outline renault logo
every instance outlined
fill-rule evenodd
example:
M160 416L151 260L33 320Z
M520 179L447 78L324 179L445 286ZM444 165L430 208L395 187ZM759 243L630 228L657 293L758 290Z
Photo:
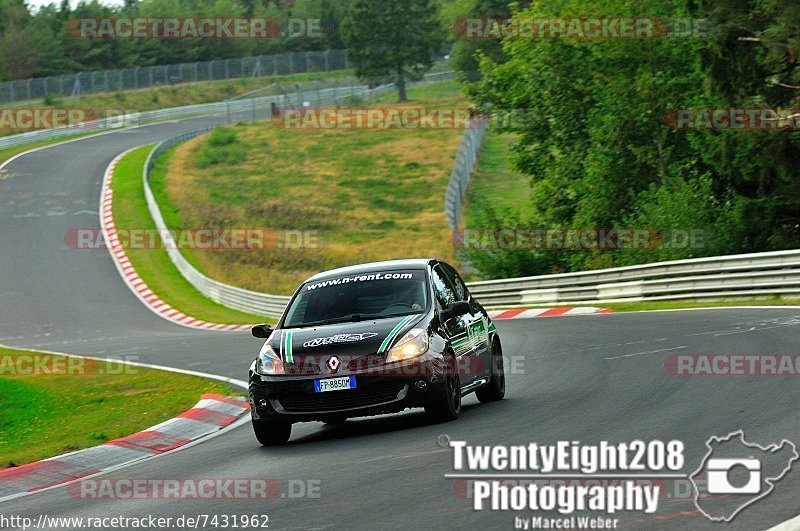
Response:
M327 362L327 366L332 370L330 371L336 372L340 366L341 365L341 361L340 360L337 356L332 356Z

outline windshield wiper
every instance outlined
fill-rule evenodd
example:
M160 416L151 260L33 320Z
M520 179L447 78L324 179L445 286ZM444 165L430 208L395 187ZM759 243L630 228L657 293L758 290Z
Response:
M359 322L365 320L382 318L393 317L395 316L387 316L379 314L359 314L357 313L346 316L300 324L296 327L305 327L323 325L334 324L348 322Z

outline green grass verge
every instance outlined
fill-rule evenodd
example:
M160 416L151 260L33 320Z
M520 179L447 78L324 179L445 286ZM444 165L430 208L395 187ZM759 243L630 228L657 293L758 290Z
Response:
M436 108L431 103L436 101L453 102L457 102L461 104L458 108L466 109L467 105L463 92L461 84L455 80L448 81L428 83L409 88L407 94L409 99L412 104L416 101L421 101L426 102L426 108ZM375 98L375 101L379 103L396 103L398 98L398 93L396 88Z
M626 312L660 310L679 309L706 308L720 308L742 306L800 306L800 299L768 298L763 299L750 299L715 301L648 301L640 302L620 303L598 304L600 306L611 309L615 312ZM596 305L587 303L586 305Z
M471 228L477 226L477 219L483 206L489 204L499 210L508 209L516 213L523 213L529 210L530 200L529 177L519 172L512 165L512 147L517 143L517 136L512 133L499 133L489 130L486 135L475 171L470 181L464 215L465 226Z
M157 294L164 302L186 314L208 322L223 324L237 324L267 322L265 317L237 311L218 304L205 297L189 284L171 262L165 250L159 249L126 249L127 254L138 274L153 292ZM142 185L142 170L148 155L154 146L150 145L139 148L130 153L120 161L115 170L112 182L114 193L113 214L117 230L131 229L156 231L156 228L147 208Z
M64 453L94 446L141 431L190 409L204 393L232 394L230 388L223 383L175 373L89 360L81 360L0 348L0 468L32 462ZM45 367L36 371L42 374L30 374L34 366ZM52 373L43 375L44 369Z
M589 302L568 304L572 306L584 306L608 308L617 313L648 311L711 308L741 307L752 306L776 307L789 306L800 306L800 299L770 297L761 299L754 298L713 301L653 301L606 303L599 303ZM559 304L548 305L540 305L539 308L544 306L561 307L569 305L565 303Z

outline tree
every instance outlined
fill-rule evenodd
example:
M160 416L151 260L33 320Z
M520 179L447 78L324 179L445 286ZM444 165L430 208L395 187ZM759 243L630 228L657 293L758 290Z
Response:
M454 47L452 64L454 69L459 72L462 78L468 81L476 81L479 77L479 57L484 55L496 63L502 63L505 59L502 47L502 42L498 39L473 39L467 38L463 35L459 35L457 30L457 41ZM487 21L494 19L500 21L511 17L513 12L508 0L474 0L468 18L478 18ZM515 4L517 8L527 7L528 1L522 1ZM457 26L462 27L464 22L459 22Z
M342 23L343 39L358 77L365 79L388 77L396 84L400 102L407 101L406 85L408 80L418 80L432 66L434 57L443 44L444 36L439 17L439 6L431 0L355 0L351 6L348 16Z
M331 0L322 0L320 9L321 13L320 18L321 29L324 37L324 43L327 48L332 49L341 49L344 45L341 38L340 23L341 25L341 16L338 8L333 4Z

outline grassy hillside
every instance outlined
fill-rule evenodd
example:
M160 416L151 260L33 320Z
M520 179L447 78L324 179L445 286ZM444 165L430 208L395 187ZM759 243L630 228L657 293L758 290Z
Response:
M178 148L169 163L165 184L155 183L168 224L173 227L204 227L252 228L272 230L277 242L294 231L305 231L317 242L317 247L283 248L278 243L266 250L184 251L188 258L205 273L224 282L259 291L290 294L305 277L324 269L366 261L431 255L454 261L451 236L443 215L444 192L463 129L447 128L345 129L287 130L278 118L272 122L258 122L227 127ZM444 83L411 90L413 102L400 106L379 102L380 108L464 109L467 104L456 83Z

